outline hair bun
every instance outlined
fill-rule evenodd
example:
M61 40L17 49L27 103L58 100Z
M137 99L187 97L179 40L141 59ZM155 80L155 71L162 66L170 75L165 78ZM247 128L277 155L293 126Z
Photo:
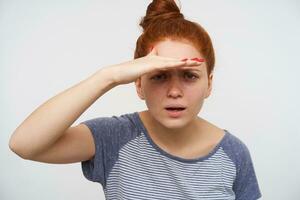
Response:
M153 0L152 3L149 4L147 8L146 15L141 20L141 21L139 25L145 30L150 24L158 20L180 19L184 19L184 15L181 13L179 8L174 0Z

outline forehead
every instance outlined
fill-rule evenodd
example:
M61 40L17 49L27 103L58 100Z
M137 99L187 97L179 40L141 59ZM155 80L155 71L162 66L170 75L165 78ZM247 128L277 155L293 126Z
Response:
M203 58L203 56L192 44L185 40L176 40L166 39L166 40L158 42L155 46L157 53L158 56L163 56L167 57L183 59L184 58L193 58L197 57L199 58Z
M157 55L160 56L175 58L181 59L188 58L188 59L195 58L204 58L204 57L189 41L185 40L175 40L167 39L156 43L155 47L157 52ZM202 71L206 71L206 63L204 63L198 67L197 66L197 70ZM175 70L167 70L170 71L177 71L177 69L173 69Z

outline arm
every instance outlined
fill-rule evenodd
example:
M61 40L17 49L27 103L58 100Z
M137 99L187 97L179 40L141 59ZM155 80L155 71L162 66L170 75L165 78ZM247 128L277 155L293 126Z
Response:
M120 84L126 84L134 81L142 75L155 70L179 67L194 67L200 65L202 62L190 61L181 61L179 59L156 56L155 47L151 52L146 56L126 62L101 69L91 76L83 81L53 97L40 106L23 121L19 127L15 130L10 139L9 144L10 149L24 159L28 159L38 161L54 163L65 163L81 161L91 158L95 152L94 142L90 130L84 125L79 125L74 127L70 127L75 120L92 104L107 91Z
M112 70L105 68L98 71L88 78L68 89L51 98L39 107L24 120L17 128L12 135L9 142L9 148L23 158L29 159L51 147L54 143L66 133L66 131L79 116L92 104L101 96L116 85L116 84L111 77ZM87 133L89 131L85 129ZM91 139L90 137L85 139ZM83 130L82 126L80 129Z

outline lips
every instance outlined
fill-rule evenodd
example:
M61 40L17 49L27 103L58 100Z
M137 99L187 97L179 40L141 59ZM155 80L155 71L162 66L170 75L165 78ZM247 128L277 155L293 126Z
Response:
M185 109L186 109L186 107L182 105L175 104L173 105L169 105L165 106L165 110L166 109L170 111L181 111Z
M180 117L183 113L183 112L186 108L185 106L179 105L169 105L165 107L165 109L167 112L169 117L176 118Z
M165 110L174 111L181 111L185 109L186 108L180 107L175 108L177 107L169 107L164 109L167 109Z

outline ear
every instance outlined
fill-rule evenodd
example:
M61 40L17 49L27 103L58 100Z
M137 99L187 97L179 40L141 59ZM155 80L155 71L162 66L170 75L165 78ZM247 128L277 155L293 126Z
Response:
M142 88L141 83L141 77L140 77L135 81L136 91L141 100L144 100L145 99Z
M213 75L213 74L212 72L208 78L208 88L206 93L205 98L208 98L210 96L212 89Z

